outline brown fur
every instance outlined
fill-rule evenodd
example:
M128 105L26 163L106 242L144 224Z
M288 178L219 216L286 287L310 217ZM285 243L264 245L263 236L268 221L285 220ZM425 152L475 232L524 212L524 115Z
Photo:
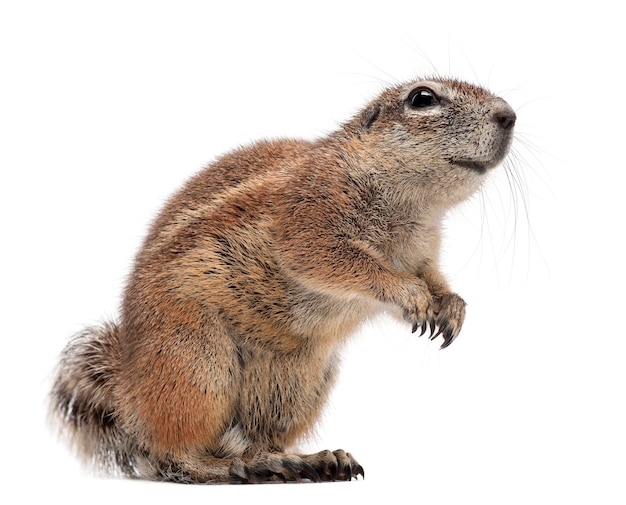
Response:
M442 333L446 347L459 333L465 314L465 302L450 290L438 267L441 222L447 210L473 193L480 186L487 172L504 158L510 144L515 116L508 104L483 89L456 81L430 80L389 88L335 133L314 142L287 140L263 142L229 153L192 178L167 204L150 230L127 284L119 322L86 330L72 340L64 352L52 394L53 408L82 454L109 470L118 469L130 476L188 482L262 481L275 478L323 480L348 479L364 471L352 456L340 450L306 456L285 452L313 428L337 374L338 348L363 320L384 309L396 310L416 329L429 330L432 338ZM417 108L410 104L412 89L429 88L439 100Z

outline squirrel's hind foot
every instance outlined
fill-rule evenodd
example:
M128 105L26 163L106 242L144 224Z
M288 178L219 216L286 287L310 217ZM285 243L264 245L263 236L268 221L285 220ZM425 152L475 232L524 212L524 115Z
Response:
M341 450L332 451L326 450L315 454L302 456L277 453L262 453L249 460L235 459L230 466L229 473L232 481L242 483L257 483L275 480L290 481L298 481L306 480L317 482L342 480L348 481L361 475L364 479L364 471L362 466L356 461L352 455Z

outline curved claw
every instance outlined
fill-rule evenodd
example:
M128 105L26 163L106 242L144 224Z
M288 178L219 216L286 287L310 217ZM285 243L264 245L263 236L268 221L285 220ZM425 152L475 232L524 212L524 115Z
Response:
M421 330L420 337L424 335L428 326L427 323L427 321L424 321L421 326Z
M442 349L448 347L455 339L457 335L452 328L449 328L444 334L444 341L441 346L440 349Z
M359 474L363 477L361 478L364 479L365 478L364 471L363 467L360 465L358 465L354 473L355 473L355 480Z
M450 337L444 336L444 341L440 347L440 351L442 349L444 349L450 345L454 340L454 337Z
M412 329L412 333L415 333L417 330L419 326L419 324L420 323L416 322L414 323L413 324Z
M436 322L434 318L433 317L430 321L430 335L431 337L434 333L436 329Z
M440 325L437 332L435 333L431 333L430 340L434 340L436 338L440 335L441 335L445 328L445 324L441 324L443 325Z
M299 482L303 479L307 479L313 482L322 482L322 478L313 466L303 461L295 461L283 460L281 466L283 467L273 473L284 482L291 481Z
M345 480L350 481L352 480L353 473L352 472L352 468L349 466L347 466L345 470Z
M322 482L322 480L319 474L314 467L307 463L302 463L299 469L299 475L312 481L317 483Z

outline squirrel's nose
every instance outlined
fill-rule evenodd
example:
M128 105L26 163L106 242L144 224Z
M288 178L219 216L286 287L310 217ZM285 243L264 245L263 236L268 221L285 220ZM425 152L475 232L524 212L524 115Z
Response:
M493 113L493 118L497 124L498 124L504 129L508 129L513 127L516 121L516 115L512 108L504 101L502 101L497 108Z

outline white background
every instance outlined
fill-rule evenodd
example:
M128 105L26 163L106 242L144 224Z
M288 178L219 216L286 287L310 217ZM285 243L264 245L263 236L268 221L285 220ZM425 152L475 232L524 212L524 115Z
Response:
M23 0L0 2L0 181L2 346L0 351L2 496L19 491L18 503L36 497L72 503L270 503L321 503L328 501L447 504L472 503L626 503L624 259L624 133L623 17L606 1L574 3L478 1L264 2L117 1L35 2ZM383 318L371 323L346 346L342 377L315 437L305 444L308 450L342 447L353 452L367 470L365 481L319 485L189 486L94 478L85 473L45 427L43 407L49 373L68 336L82 326L116 315L121 289L146 227L166 197L201 166L228 149L263 137L323 135L348 118L385 85L436 72L479 83L504 96L519 113L511 184L500 168L481 194L449 216L444 267L453 286L468 302L468 316L460 339L446 350Z

